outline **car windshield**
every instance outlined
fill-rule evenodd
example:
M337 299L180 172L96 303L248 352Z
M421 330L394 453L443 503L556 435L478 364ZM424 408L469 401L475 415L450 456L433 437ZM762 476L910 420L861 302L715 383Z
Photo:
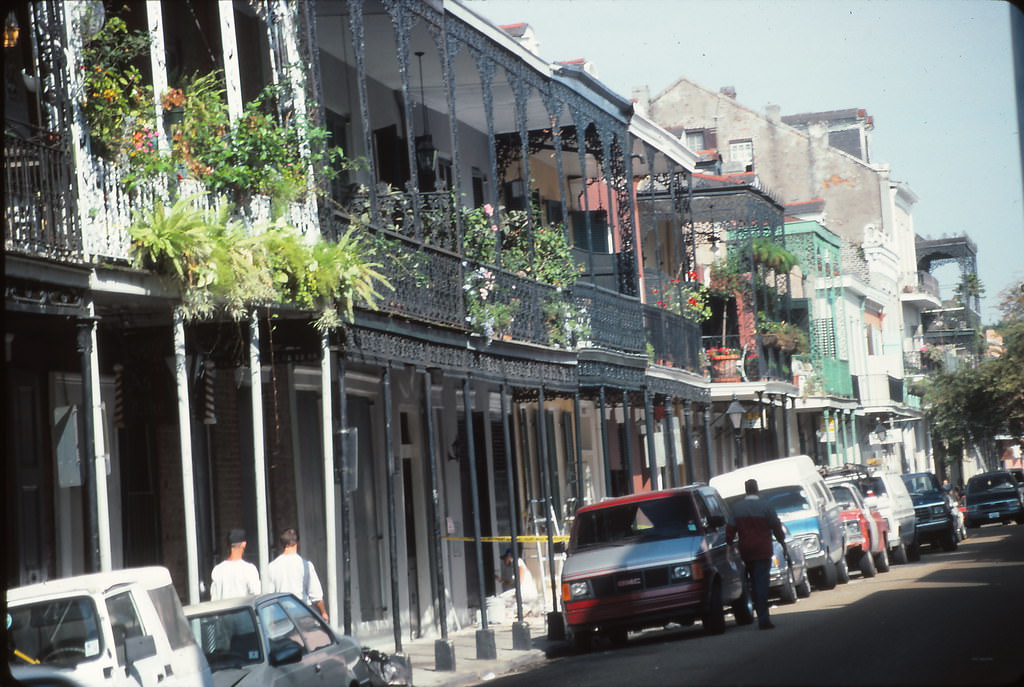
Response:
M805 491L798 487L792 486L790 487L779 487L760 491L760 497L769 503L775 510L779 514L801 511L810 509Z
M52 664L61 667L72 667L81 662L97 658L101 653L101 638L95 604L89 597L75 597L44 601L8 608L7 614L8 636L8 657L11 664L34 663Z
M830 489L834 497L841 509L848 510L860 508L860 506L850 487L844 486L833 486Z
M968 481L967 494L973 494L991 491L1016 490L1016 483L1008 473L997 473L993 474L975 476Z
M627 503L591 510L577 515L573 536L572 550L577 550L592 547L621 544L627 541L676 538L698 531L690 497L682 493L670 496Z
M204 615L198 615L188 618L192 634L205 655L212 671L228 668L235 668L263 661L262 643L255 622L252 610L246 606Z
M918 475L904 475L902 478L907 488L910 493L924 494L938 492L940 491L940 487L936 478L930 474L920 474Z

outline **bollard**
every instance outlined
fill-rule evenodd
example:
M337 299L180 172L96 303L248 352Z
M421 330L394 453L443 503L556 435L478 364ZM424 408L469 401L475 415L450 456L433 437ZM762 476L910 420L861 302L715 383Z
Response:
M493 660L497 658L494 630L490 629L480 629L476 631L476 642L477 660Z
M449 640L437 639L435 643L434 651L435 655L435 670L440 672L445 671L456 671L456 660L454 646L453 642Z
M532 648L532 643L530 633L529 625L522 622L514 622L512 626L513 650L528 650Z

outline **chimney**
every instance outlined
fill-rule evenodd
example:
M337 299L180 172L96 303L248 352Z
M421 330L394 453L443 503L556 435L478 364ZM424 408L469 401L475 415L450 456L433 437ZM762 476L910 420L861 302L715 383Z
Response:
M780 107L778 104L770 103L765 106L766 117L769 122L776 123L780 123Z
M632 100L635 104L635 109L642 114L646 114L649 110L650 100L650 90L648 85L644 85L640 86L634 86L632 89Z
M734 86L724 86L720 88L720 94L724 95L732 99L736 99L736 91Z

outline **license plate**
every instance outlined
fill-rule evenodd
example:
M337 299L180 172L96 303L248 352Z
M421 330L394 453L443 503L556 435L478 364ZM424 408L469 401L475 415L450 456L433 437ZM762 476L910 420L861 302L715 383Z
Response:
M996 519L1000 517L1000 514L997 512L993 512L988 514L988 518L991 519Z

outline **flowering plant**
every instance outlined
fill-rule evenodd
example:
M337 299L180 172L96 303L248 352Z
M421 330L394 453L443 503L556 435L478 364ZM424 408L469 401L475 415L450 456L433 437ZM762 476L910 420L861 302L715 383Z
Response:
M650 288L651 295L657 299L654 304L659 307L683 316L695 322L700 323L710 318L711 314L708 290L701 284L693 281L689 283L677 278L669 280L667 288L662 289ZM687 276L691 279L696 279L696 272L691 271Z
M467 273L463 288L466 293L467 312L466 320L471 330L486 337L508 332L519 308L519 300L514 298L506 301L504 290L498 287L495 272L482 266Z
M712 359L729 356L738 356L740 353L739 349L723 346L719 347L712 347L707 349L706 353L708 358Z

